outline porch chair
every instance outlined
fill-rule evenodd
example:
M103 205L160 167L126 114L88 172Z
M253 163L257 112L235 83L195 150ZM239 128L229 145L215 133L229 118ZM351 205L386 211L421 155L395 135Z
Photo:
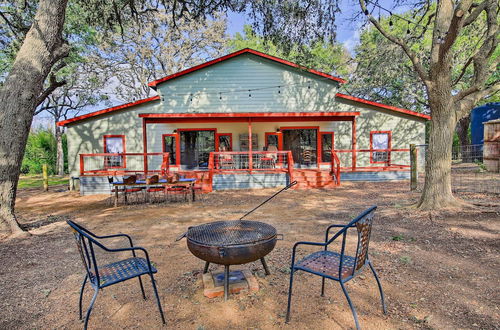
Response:
M187 201L188 194L189 190L186 186L182 185L179 184L178 186L174 185L170 186L167 186L165 190L167 195L167 199L170 203L174 200L174 196L181 196L184 201ZM185 176L178 173L174 173L173 183L179 182L179 180L185 177ZM178 197L175 197L175 200L178 201Z
M125 184L129 185L130 186L125 186L124 193L125 204L129 204L129 200L138 203L145 198L143 188L135 186L133 186L137 181L137 175L131 175L129 176L124 178L123 180Z
M305 165L310 166L312 162L312 159L313 155L311 150L304 150L301 155L302 156L302 160L301 165Z
M146 194L148 197L148 202L153 203L160 203L165 201L166 199L166 191L164 186L160 185L154 185L159 183L159 177L158 175L154 175L146 179L146 184L148 184L148 186L146 190Z
M301 270L322 277L322 281L321 296L324 296L325 282L325 278L339 282L352 312L357 330L360 329L356 311L347 291L344 284L360 273L366 264L368 264L377 282L381 298L382 308L384 315L386 312L383 290L379 278L368 256L368 250L374 214L377 206L373 206L364 211L353 220L346 225L339 225L335 224L331 225L327 228L324 243L303 241L295 243L292 250L290 281L286 319L287 324L290 320L292 291L294 272ZM345 249L347 233L350 228L357 228L357 245L355 257L345 255ZM325 247L324 249L310 254L298 262L295 262L296 250L299 245L308 245ZM340 253L328 251L328 246L342 235L341 249ZM333 228L341 228L337 233L330 238L330 230Z
M202 195L203 197L203 182L205 175L205 173L202 173L201 178L196 180L195 184L193 185L193 189L196 196L196 200L203 200Z
M264 155L261 159L261 168L275 168L276 166L277 153L278 149L275 145L269 145L267 148L268 153L264 154Z
M79 317L82 321L82 303L85 286L88 280L94 290L94 294L89 307L87 310L83 329L87 329L89 318L99 291L104 288L136 277L138 278L143 298L146 299L146 297L141 277L143 275L149 275L156 298L158 308L163 324L166 324L164 315L153 274L157 272L156 268L152 265L147 252L143 247L135 247L130 236L125 234L118 234L103 236L96 235L75 222L68 220L67 223L72 229L81 259L86 272L80 291L79 304ZM98 265L95 250L96 246L104 251L113 253L116 252L131 251L133 257L100 266ZM124 237L128 239L130 247L114 249L109 248L102 244L100 240L117 237ZM146 258L137 257L135 251L142 251Z

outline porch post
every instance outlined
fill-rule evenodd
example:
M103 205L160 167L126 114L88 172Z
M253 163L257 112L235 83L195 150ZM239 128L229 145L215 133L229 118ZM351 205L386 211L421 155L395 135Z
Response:
M356 156L357 158L356 151L357 147L356 136L356 117L353 117L352 122L352 170L355 171L356 169Z
M143 132L142 130L143 138L143 163L144 175L147 176L148 166L148 161L146 153L147 153L147 135L146 120L147 119L143 118L142 126Z
M251 174L253 167L252 146L253 143L252 138L252 126L251 119L249 116L248 123L248 137L249 135L248 141L249 145L248 149L249 153L249 170Z

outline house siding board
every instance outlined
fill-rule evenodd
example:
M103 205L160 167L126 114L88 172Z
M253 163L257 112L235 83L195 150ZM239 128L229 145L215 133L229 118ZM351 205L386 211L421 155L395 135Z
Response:
M338 83L306 72L297 70L250 54L246 54L214 65L164 83L159 85L158 92L164 99L163 112L170 113L183 113L202 112L206 113L225 112L293 112L316 111L335 111L335 105L334 101ZM247 90L267 88L248 92ZM276 86L282 86L279 90Z

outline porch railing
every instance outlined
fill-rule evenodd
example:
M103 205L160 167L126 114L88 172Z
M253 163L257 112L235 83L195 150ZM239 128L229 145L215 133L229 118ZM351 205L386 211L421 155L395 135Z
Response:
M334 178L335 183L338 187L340 184L340 172L341 166L340 161L337 154L334 150L331 150L331 174Z
M359 171L382 170L410 170L410 149L358 149L354 150L350 149L339 149L334 151L344 166L339 167L343 171ZM356 164L368 164L363 166L359 166Z
M80 175L119 175L140 172L146 174L150 173L166 175L169 171L169 153L93 153L89 154L80 154Z
M288 172L291 180L293 177L293 169L294 165L291 151L258 151L254 152L211 152L209 159L209 169L211 173L255 172Z

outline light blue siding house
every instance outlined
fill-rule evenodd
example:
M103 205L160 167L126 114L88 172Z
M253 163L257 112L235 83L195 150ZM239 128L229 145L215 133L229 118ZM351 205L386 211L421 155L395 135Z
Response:
M70 176L80 177L82 193L108 193L107 176L124 176L135 172L167 174L177 172L201 178L204 190L270 187L282 185L291 180L297 180L301 188L332 187L344 180L382 180L407 178L409 167L409 144L423 144L425 139L425 123L429 116L411 111L366 100L339 93L339 87L345 80L320 72L250 49L244 49L149 83L158 96L72 118L57 124L67 127Z

